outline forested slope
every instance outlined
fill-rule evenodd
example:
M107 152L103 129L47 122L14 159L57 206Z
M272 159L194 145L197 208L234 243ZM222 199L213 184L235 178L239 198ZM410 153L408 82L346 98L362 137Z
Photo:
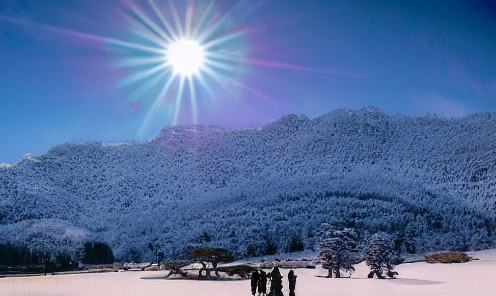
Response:
M104 144L100 143L68 143L56 146L41 155L27 155L13 164L0 166L0 241L23 242L36 249L77 252L86 240L108 241L118 259L137 252L146 256L148 242L157 242L168 256L180 256L188 248L207 245L229 248L239 256L263 253L268 242L274 243L280 252L286 250L291 236L300 236L307 248L313 248L323 223L330 223L334 227L355 227L363 239L381 229L395 235L399 248L406 252L418 252L447 249L476 249L496 246L496 113L479 113L460 118L388 116L373 106L358 110L339 109L314 119L290 114L262 127L235 130L209 126L166 127L152 140L142 143Z

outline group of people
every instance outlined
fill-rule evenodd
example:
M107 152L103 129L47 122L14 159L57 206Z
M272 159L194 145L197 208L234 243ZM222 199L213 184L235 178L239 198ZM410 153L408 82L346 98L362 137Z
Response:
M262 270L253 272L251 278L251 289L252 295L257 294L257 288L258 290L258 295L262 296L266 295L271 296L283 296L282 289L282 276L277 266L270 272L266 273ZM289 288L290 292L290 296L295 296L295 291L296 276L293 270L290 270L288 274ZM270 281L270 289L267 295L267 282Z

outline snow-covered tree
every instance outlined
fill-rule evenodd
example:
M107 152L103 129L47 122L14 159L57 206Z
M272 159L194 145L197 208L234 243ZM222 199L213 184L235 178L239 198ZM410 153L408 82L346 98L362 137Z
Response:
M373 278L375 273L376 277L381 279L385 277L385 275L391 277L389 278L394 278L398 273L393 270L395 264L398 260L398 257L395 253L394 244L392 238L389 234L382 232L378 232L373 235L370 240L367 247L366 252L366 264L372 269L368 276L369 278Z
M328 277L332 277L333 273L336 278L341 278L341 271L343 271L351 274L355 270L353 266L354 264L358 263L358 252L356 246L356 235L354 229L346 228L342 230L330 231L326 232L321 239L316 258L318 262L322 264L322 267L328 270Z

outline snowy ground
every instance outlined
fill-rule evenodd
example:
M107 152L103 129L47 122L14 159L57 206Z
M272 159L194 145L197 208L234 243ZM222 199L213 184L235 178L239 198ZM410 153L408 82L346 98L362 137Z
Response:
M324 270L314 269L296 269L297 280L296 291L296 296L320 296L337 295L398 296L409 295L438 296L449 295L492 296L496 295L496 250L486 250L469 254L479 260L461 264L428 264L423 262L403 264L395 268L399 273L398 279L388 280L367 279L368 268L364 263L358 264L352 278L334 279L321 278L315 275L325 274ZM137 296L141 295L152 296L156 295L165 296L204 296L250 296L250 280L214 281L182 280L174 280L152 279L166 275L167 271L147 271L145 272L118 272L113 273L23 277L0 278L0 296L7 296L65 296L74 295ZM284 285L284 294L288 296L287 277L288 269L282 269Z

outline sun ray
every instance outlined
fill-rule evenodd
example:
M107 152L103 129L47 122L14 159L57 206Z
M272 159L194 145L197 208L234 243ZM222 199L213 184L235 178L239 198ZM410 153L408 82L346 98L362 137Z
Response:
M222 84L223 81L221 80L219 76L225 76L220 74L220 73L213 70L209 67L208 66L203 69L203 72L207 74L217 82L217 83Z
M123 41L111 38L97 36L93 35L89 35L89 37L94 38L97 40L102 41L107 43L121 46L142 51L158 53L161 54L162 50L158 49L148 46L139 45L134 43Z
M191 101L191 108L193 120L193 124L196 124L197 122L197 106L195 90L194 85L194 80L190 77L189 76L188 81L189 86Z
M251 60L244 58L246 52L243 40L246 30L235 26L233 20L235 9L222 14L217 11L213 1L201 7L194 1L171 0L167 2L148 0L145 6L140 5L140 1L122 0L126 8L123 20L130 39L114 38L89 34L37 23L1 16L0 19L26 26L34 30L43 30L102 45L102 48L121 55L118 60L108 64L112 68L131 72L115 83L115 87L131 90L128 99L143 118L138 131L141 135L147 130L166 120L168 125L176 125L183 121L181 117L189 107L191 114L191 121L195 124L199 122L200 114L208 114L209 105L220 107L220 100L217 92L225 91L228 95L221 98L239 98L242 90L268 100L266 95L254 88L238 81L247 65L258 64L265 66L282 66L272 63L264 63L259 60ZM205 113L200 112L199 108L205 108Z
M138 57L128 58L116 61L112 63L111 62L111 66L117 68L124 67L145 66L149 64L156 64L158 63L163 64L166 60L166 58L162 55L163 56L145 57Z
M241 61L239 54L235 53L225 52L214 52L206 50L205 53L205 57L209 59L213 59L219 61L239 62Z
M218 104L218 102L210 87L206 82L204 78L202 73L200 72L197 76L197 78L203 88L207 93L208 95L217 106Z
M208 67L205 67L204 72L205 73L215 80L218 84L224 87L224 91L225 90L234 97L238 97L237 96L231 89L227 88L226 87L226 81L229 81L229 77L220 73L221 72L217 72ZM221 78L221 77L225 79L223 81Z
M208 108L208 104L219 106L219 102L215 92L220 90L211 87L216 84L233 97L239 97L239 90L249 90L232 80L232 75L239 77L239 66L247 63L240 62L246 51L242 50L243 43L237 41L244 37L246 30L232 28L231 12L223 14L214 13L214 1L210 2L201 13L197 12L198 7L194 1L183 2L170 0L164 6L163 2L148 0L146 10L135 2L128 5L130 10L126 18L136 36L142 40L135 45L143 45L141 49L136 48L136 58L128 58L113 64L113 67L126 67L136 72L120 80L119 86L134 84L138 86L132 97L143 102L154 102L142 105L147 110L140 132L144 131L158 115L158 110L165 111L172 126L179 123L186 107L191 111L191 121L196 124L199 120L199 105ZM146 96L146 92L160 92L152 99L140 98ZM183 3L185 5L176 7L176 3ZM204 104L200 105L198 100L203 100ZM189 100L188 106L182 101ZM162 83L166 84L155 88ZM258 92L259 97L264 95ZM252 89L251 93L257 92Z
M167 66L164 64L160 64L156 66L148 69L144 71L141 71L133 75L127 77L121 80L117 85L118 87L122 87L136 82L144 79L162 70L166 69Z
M184 37L184 31L183 33L181 22L177 11L172 0L170 0L169 3L169 4L171 11L172 16L174 20L175 26L176 24L176 29L178 33L178 35Z
M145 81L134 90L130 96L131 101L141 101L145 102L149 100L147 98L149 95L150 89L151 89L156 86L162 84L161 81L165 79L170 71L172 70L169 69L165 69L167 70L161 73L160 72Z
M129 42L119 40L111 38L106 37L102 37L93 35L89 35L90 38L94 38L97 40L102 41L107 43L125 47L142 51L158 53L160 54L163 52L159 49L157 49L149 46L145 46Z
M185 21L185 37L187 38L191 38L191 30L193 18L194 6L192 3L190 3L187 8L186 12Z
M167 33L148 17L137 7L135 5L131 4L136 9L132 10L135 15L146 25L147 29L156 34L164 39L168 42L172 42L173 38L168 35Z
M158 110L159 110L158 106L162 103L164 99L166 94L170 87L175 77L171 76L168 80L166 84L164 84L164 85L159 93L156 97L154 101L153 106L149 109L141 126L138 133L142 134L149 124L150 122L153 118L152 113L157 111Z
M180 76L179 80L180 78L179 86L174 104L174 112L171 124L173 125L177 125L177 123L179 116L182 99L183 92L184 88L184 84L185 78L184 76Z
M175 35L175 31L172 26L162 14L159 9L156 5L154 1L155 0L149 0L148 2L152 9L165 27L169 33L172 37L173 40L175 40L179 38L179 37L176 33Z
M238 38L245 33L243 31L239 31L228 35L225 35L221 37L214 39L211 41L203 44L204 48L208 50L209 49L220 44L225 43L231 40Z
M233 70L233 66L231 66L225 63L215 61L210 59L206 59L205 62L206 65L209 65L215 67L219 69L228 70L226 71L231 71Z
M341 71L329 69L325 69L310 67L308 67L292 64L265 60L253 58L244 58L239 60L239 62L244 63L255 65L275 68L286 69L317 73L333 75L338 76L358 78L368 78L365 76L361 75L351 72Z
M207 26L203 31L199 33L196 37L199 41L203 43L204 41L208 40L208 38L220 29L225 23L229 17L229 14L226 14L219 19L213 22L212 26Z
M178 83L175 92L175 99L168 102L172 107L173 113L171 122L172 126L178 123L185 94L185 88L188 87L189 96L192 119L194 123L198 122L198 102L199 94L197 89L203 89L203 96L213 103L218 105L217 99L204 75L212 77L212 81L221 85L229 80L229 73L236 71L234 66L236 62L235 54L224 50L220 51L219 46L230 42L241 36L243 32L239 31L226 35L222 35L223 28L229 19L229 14L221 15L221 19L215 19L211 12L214 5L212 1L200 15L195 23L195 5L191 2L185 6L184 20L182 24L173 1L169 1L167 13L171 22L162 14L157 2L150 0L148 2L152 12L157 16L162 25L155 24L143 11L134 5L131 21L133 27L139 36L155 44L162 50L161 56L141 58L142 64L137 60L127 59L119 64L131 67L137 67L139 75L133 75L123 80L120 84L127 84L142 81L148 86L152 86L151 80L157 83L164 72L168 73L167 85ZM200 62L190 64L194 59L191 54L198 51ZM158 98L151 108L159 108ZM153 113L147 113L147 123L150 119ZM233 92L232 88L225 86L226 91ZM139 92L145 91L147 88L140 88ZM160 67L161 62L166 68ZM202 42L208 38L209 42ZM210 46L207 51L205 45ZM166 33L169 39L164 38ZM204 39L197 38L201 35ZM175 76L179 76L176 81Z
M269 96L258 90L245 84L233 79L232 78L233 83L253 94L269 102L278 107L281 107L275 100L269 97Z
M127 20L129 24L133 26L132 32L133 30L137 36L144 38L154 43L159 46L163 46L163 44L167 42L163 37L159 35L148 27L137 20L127 16Z
M204 11L200 19L193 30L191 37L192 36L198 39L199 39L197 36L199 31L203 25L203 24L207 18L207 17L212 9L213 5L213 2L211 2Z
M152 47L131 42L121 40L113 38L107 37L84 33L76 31L43 24L35 22L17 19L9 17L4 16L0 16L0 19L13 23L14 23L37 29L40 29L60 34L92 41L115 45L146 52L152 52L161 54L163 50Z

